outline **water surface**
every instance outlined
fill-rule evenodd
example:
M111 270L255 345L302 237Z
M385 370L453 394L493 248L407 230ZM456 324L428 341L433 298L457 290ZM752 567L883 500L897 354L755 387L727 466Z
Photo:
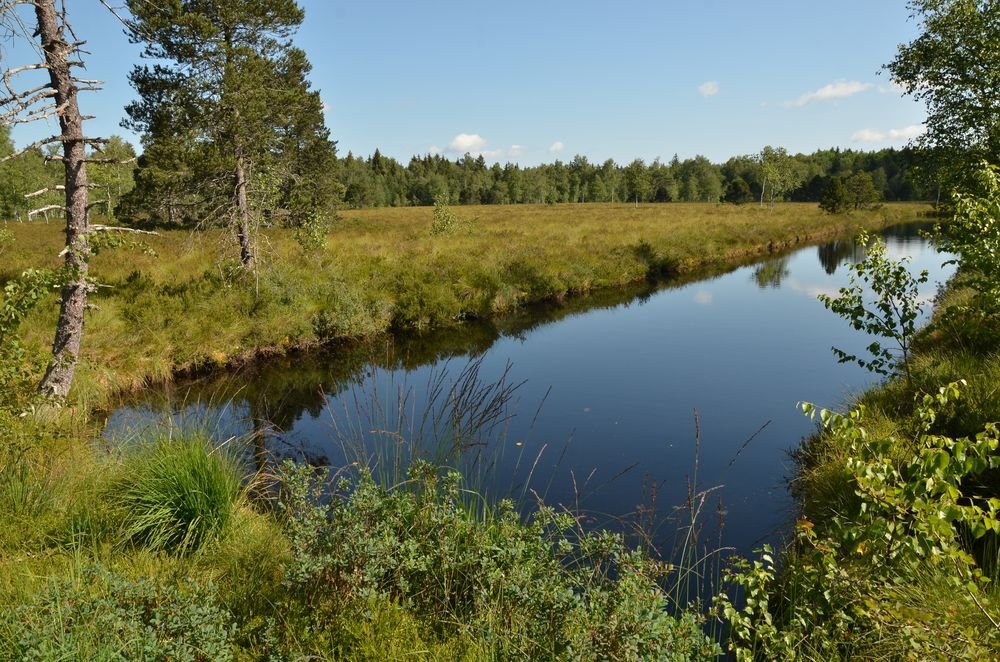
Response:
M653 501L660 518L685 501L691 485L698 490L718 487L706 501L706 524L724 516L724 542L746 553L787 525L794 513L786 482L793 469L787 453L815 429L795 406L799 400L839 408L877 378L854 364L837 364L831 345L859 354L870 341L816 301L819 293L835 294L847 281L847 263L863 256L863 249L846 239L806 248L686 284L651 285L537 308L501 322L467 325L435 334L269 362L243 372L166 387L111 413L105 436L129 435L164 417L209 421L220 439L257 430L269 454L294 456L316 464L339 466L353 458L344 455L343 438L358 434L375 443L413 443L414 429L396 435L400 417L417 422L435 383L444 389L475 359L484 384L503 378L516 388L502 424L479 436L491 444L489 470L476 487L489 492L565 505L597 522L633 516ZM927 302L951 271L910 224L885 231L890 257L911 256L911 270L929 269L932 281L920 293ZM669 546L675 528L667 523L658 532L657 543Z

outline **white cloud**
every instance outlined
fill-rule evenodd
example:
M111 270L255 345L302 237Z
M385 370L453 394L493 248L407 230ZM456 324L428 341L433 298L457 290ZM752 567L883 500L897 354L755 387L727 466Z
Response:
M707 290L700 290L695 293L694 298L695 303L702 305L710 305L713 303L714 297L712 292Z
M911 140L918 137L926 132L926 126L915 124L906 127L884 131L869 128L865 128L855 132L851 137L852 142L870 142L874 143L885 142L898 142Z
M327 102L322 102L321 105L321 111L325 113L333 110L333 105Z
M455 136L448 146L448 151L461 154L468 153L476 154L480 153L487 144L486 140L478 134L474 134L460 133Z
M565 145L560 141L555 141L548 149L549 153L555 154L561 152L565 149Z
M713 80L714 81L707 81L698 86L697 90L702 97L710 97L716 95L720 90L718 82Z
M794 100L785 102L785 107L802 107L814 102L819 102L848 97L865 91L875 86L870 83L864 83L857 81L848 81L838 80L815 91L806 93Z
M494 160L515 159L525 153L524 145L515 144L506 149L499 148L493 149L488 149L489 141L478 134L460 133L453 138L446 148L442 149L436 145L432 145L428 150L431 155L438 155L449 154L455 156L461 156L468 154L474 157L481 156L488 160Z

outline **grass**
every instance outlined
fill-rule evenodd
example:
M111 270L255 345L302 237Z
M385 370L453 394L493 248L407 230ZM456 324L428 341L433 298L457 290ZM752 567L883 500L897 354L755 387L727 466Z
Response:
M285 466L275 498L252 501L244 497L236 455L217 452L198 429L134 440L113 452L57 457L35 471L14 471L12 482L55 488L46 500L19 499L16 526L0 527L0 659L318 659L661 659L713 659L719 648L703 631L705 615L689 606L688 573L704 569L663 563L627 546L619 534L584 531L573 516L541 505L527 518L509 501L493 504L467 488L458 474L412 458L403 484L380 486L362 466L333 485L310 467ZM490 428L495 418L475 415L505 404L505 392L467 385L468 401L448 405L448 413L468 426ZM29 457L9 455L5 467L12 469Z
M167 434L158 438L145 438L125 455L108 487L110 500L115 503L121 519L123 541L156 550L168 550L180 553L195 551L228 527L243 491L242 478L235 463L225 456L225 449L214 448L210 439L199 434L175 435Z
M196 233L169 231L145 241L146 250L121 248L106 250L93 258L91 274L102 285L91 298L97 308L89 314L73 398L87 409L104 404L110 395L174 377L179 372L232 365L261 354L278 354L320 342L373 337L391 330L419 331L456 325L465 320L501 316L535 301L556 300L672 274L684 274L795 246L800 242L911 219L930 209L924 204L895 204L847 216L831 216L808 204L784 204L772 210L749 206L680 203L640 206L599 204L457 207L459 215L473 221L451 235L431 236L431 208L398 208L346 211L329 236L325 251L305 256L288 230L269 229L261 237L262 270L256 277L241 276L232 257L232 239L221 230ZM56 266L63 238L58 224L6 224L15 241L0 267L0 281L15 277L27 267ZM29 346L43 356L51 342L56 307L43 305L21 327Z

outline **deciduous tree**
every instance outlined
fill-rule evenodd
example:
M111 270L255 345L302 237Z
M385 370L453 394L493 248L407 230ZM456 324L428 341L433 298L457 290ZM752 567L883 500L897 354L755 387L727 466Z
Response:
M927 108L926 132L917 143L926 149L925 162L934 181L947 189L974 187L979 164L983 159L994 165L1000 164L1000 11L1000 3L995 0L911 0L908 5L921 24L919 36L909 43L901 45L894 60L885 67L908 94L924 102Z

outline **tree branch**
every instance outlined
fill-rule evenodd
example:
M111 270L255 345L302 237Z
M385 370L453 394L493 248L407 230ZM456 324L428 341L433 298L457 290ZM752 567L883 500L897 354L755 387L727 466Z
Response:
M28 215L29 217L49 211L56 210L66 211L66 207L62 205L54 204L28 211Z
M89 231L96 232L123 232L156 236L160 236L158 232L143 230L121 226L89 225ZM108 201L100 201L104 203Z
M45 83L34 88L20 92L15 92L8 84L7 88L9 93L9 96L0 100L0 106L4 106L19 100L23 99L39 92L47 88L51 88L51 83Z
M0 158L0 163L6 162L45 145L60 141L63 136L56 135L35 142L25 147L18 151L4 157Z
M37 191L30 193L24 194L24 198L29 198L38 196L48 192L62 191L66 190L64 185L56 185L52 187L46 187Z

